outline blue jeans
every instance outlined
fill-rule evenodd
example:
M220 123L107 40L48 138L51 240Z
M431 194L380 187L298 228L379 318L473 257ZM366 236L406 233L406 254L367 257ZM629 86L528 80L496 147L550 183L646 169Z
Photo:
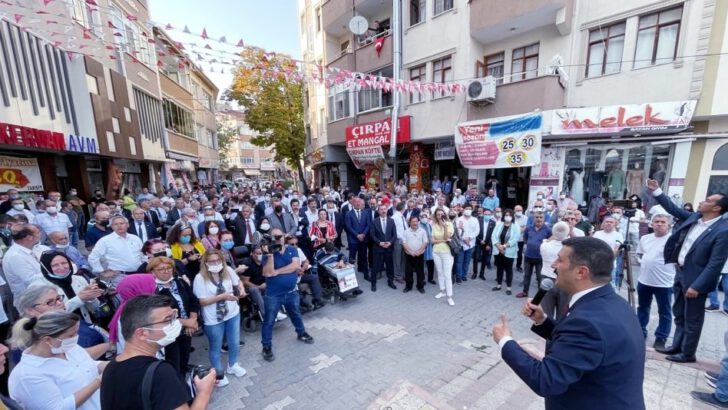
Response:
M75 229L69 231L69 239L71 246L76 247L77 247L79 240L79 232Z
M720 280L721 280L723 285L724 299L722 308L728 312L728 297L724 297L728 291L728 273L723 273ZM717 288L716 290L709 293L708 297L710 301L710 306L716 306L716 307L720 305Z
M639 283L637 284L638 306L637 311L638 319L642 328L644 336L647 337L647 326L649 319L653 296L657 303L659 319L658 325L655 331L655 338L661 340L666 340L670 334L672 317L671 310L671 304L673 288L663 288L650 286Z
M471 249L463 250L457 254L455 266L455 272L457 277L461 279L465 279L472 259L474 248L469 248Z
M223 341L223 337L227 337L228 351L228 366L234 365L237 361L239 353L240 331L240 315L238 314L233 317L223 322L213 325L204 325L204 330L209 342L209 358L212 365L215 369L219 379L224 375L221 360L221 352Z
M716 383L716 387L715 394L716 398L722 402L728 402L728 353L721 361L721 365L718 379Z
M285 306L286 312L299 336L306 332L300 311L300 297L297 289L290 292L277 296L264 295L264 300L265 308L264 319L261 332L262 344L265 347L272 347L272 335L274 322L281 306Z

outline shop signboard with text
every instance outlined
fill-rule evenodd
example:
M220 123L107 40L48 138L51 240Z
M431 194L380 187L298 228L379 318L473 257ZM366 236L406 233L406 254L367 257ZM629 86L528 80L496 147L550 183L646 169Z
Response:
M44 191L40 170L36 158L18 158L14 157L0 156L0 191L6 191L10 189L15 189L21 192Z
M89 137L50 131L6 123L0 122L0 143L3 144L45 149L57 151L66 151L85 154L98 154L100 153L96 136Z
M634 105L628 104L622 105L552 110L551 135L620 135L674 133L686 130L689 126L696 106L696 100L687 100L685 101L665 102L638 104Z
M346 130L346 149L352 161L357 168L362 169L367 165L375 165L384 162L384 153L383 146L389 146L391 142L392 131L391 120L392 119L388 118L383 120L349 126ZM401 116L398 121L397 143L406 143L410 141L410 116ZM377 166L381 168L381 164Z
M540 113L513 117L503 120L480 120L459 124L455 130L455 144L460 161L464 167L472 169L486 169L509 168L532 166L539 163L541 154L541 131L542 117Z

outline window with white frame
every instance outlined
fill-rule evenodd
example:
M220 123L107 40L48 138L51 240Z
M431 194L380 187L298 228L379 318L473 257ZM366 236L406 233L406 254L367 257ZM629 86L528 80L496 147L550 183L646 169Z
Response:
M427 65L423 64L418 66L410 68L409 73L409 79L414 82L422 83L426 82L426 66ZM424 101L424 93L420 92L415 89L410 95L410 103L416 103Z
M255 159L254 157L244 156L245 157L241 157L242 163L242 164L247 165L255 164Z
M448 56L433 61L433 83L442 83L446 84L453 81L452 56ZM441 92L437 91L433 91L433 98L450 95L452 94L448 91Z
M410 0L410 26L415 25L425 20L426 6L426 0Z
M594 77L616 73L620 72L624 45L626 22L621 22L605 27L600 27L589 32L589 40L586 73L586 77Z
M477 60L476 65L476 76L479 78L484 78L488 76L493 76L496 81L496 85L500 85L503 84L504 78L504 59L505 53L503 52L487 55L482 62Z
M103 37L103 26L101 20L101 15L98 9L93 7L84 0L67 0L71 13L73 19L99 37Z
M453 0L434 0L434 15L437 15L453 8Z
M329 88L329 121L334 121L351 116L351 106L352 100L350 91L342 85L336 85Z
M639 17L639 24L635 54L634 68L640 68L674 61L676 56L683 8L681 6Z
M363 88L357 92L357 96L358 108L357 112L363 112L388 107L392 105L392 95L391 91L387 91L371 87L369 88ZM391 78L393 75L393 69L391 65L375 72L370 73L371 75L379 77Z
M126 51L147 66L152 67L155 63L154 49L153 44L147 41L150 35L137 24L133 22L127 22L124 26L126 45Z

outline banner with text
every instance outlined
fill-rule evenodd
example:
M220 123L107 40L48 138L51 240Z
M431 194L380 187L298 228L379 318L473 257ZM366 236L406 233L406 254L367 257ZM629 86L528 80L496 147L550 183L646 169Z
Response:
M379 169L381 169L385 163L383 147L378 145L376 146L372 146L351 148L347 148L347 151L354 165L359 169L363 169L368 165L372 165Z
M480 120L459 124L455 130L455 143L460 161L464 167L474 169L486 169L509 168L532 166L540 162L542 130L541 132L542 117L539 113L515 117L506 120L491 122L493 120Z
M44 191L41 175L36 158L21 158L0 156L0 191L6 191L9 189L16 189L21 192Z

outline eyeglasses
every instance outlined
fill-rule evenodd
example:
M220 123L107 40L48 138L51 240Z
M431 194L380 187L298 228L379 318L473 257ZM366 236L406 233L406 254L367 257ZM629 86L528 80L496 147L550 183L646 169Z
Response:
M54 298L46 301L42 303L34 304L33 307L38 307L36 306L44 305L50 307L56 306L57 305L65 300L65 295L59 295Z
M165 325L169 325L173 323L177 319L178 315L178 309L172 309L173 313L168 319L165 319L161 321L145 324L140 328L147 328L154 325L164 324Z
M173 267L167 266L165 267L159 267L154 269L153 272L170 272L174 270Z

